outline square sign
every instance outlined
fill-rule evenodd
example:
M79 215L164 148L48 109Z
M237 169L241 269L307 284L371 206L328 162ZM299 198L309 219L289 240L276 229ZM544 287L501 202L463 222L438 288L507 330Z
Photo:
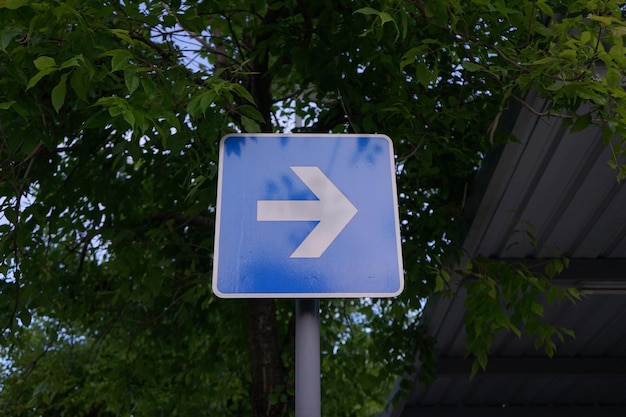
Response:
M213 292L221 298L310 298L389 297L398 295L404 288L393 147L390 139L383 135L261 135L238 134L224 137L220 143L220 149L213 279Z

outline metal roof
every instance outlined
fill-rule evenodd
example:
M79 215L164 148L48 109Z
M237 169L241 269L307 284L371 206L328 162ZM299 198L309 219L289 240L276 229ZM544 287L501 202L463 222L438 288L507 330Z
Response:
M536 350L533 340L511 334L501 335L491 348L487 370L470 379L471 361L463 359L466 353L463 323L463 292L454 298L441 298L430 301L429 331L437 340L438 367L436 380L428 387L419 386L408 399L386 414L393 417L434 416L513 416L530 415L597 416L626 415L626 291L609 291L613 283L626 282L626 185L616 181L616 172L607 165L612 156L610 147L603 144L599 129L593 127L573 134L557 120L541 118L545 102L532 92L525 101L535 112L523 107L515 119L512 130L520 143L508 143L496 157L483 181L477 179L474 204L473 222L463 244L468 254L528 263L547 258L564 255L571 260L570 266L556 278L565 285L597 285L598 289L587 294L575 306L568 302L546 305L544 314L549 322L575 330L576 337L559 346L554 357L548 358L544 352ZM525 231L531 231L537 241L534 245Z

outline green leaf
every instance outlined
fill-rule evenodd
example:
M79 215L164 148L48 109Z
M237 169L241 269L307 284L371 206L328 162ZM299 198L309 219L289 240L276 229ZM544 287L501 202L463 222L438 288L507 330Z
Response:
M39 72L34 76L30 79L27 85L27 90L33 87L43 78L48 75L57 71L57 67L49 67Z
M177 17L181 26L185 29L197 33L201 33L206 27L206 21L196 13L195 10L191 9L186 13L177 14Z
M389 22L393 22L395 25L395 21L389 13L385 12L380 12L379 16L381 20L382 23L381 24L383 25Z
M577 51L573 49L565 49L559 53L559 58L565 59L568 60L575 60L577 56Z
M611 58L617 65L621 67L625 67L626 65L626 58L624 52L624 48L620 45L615 45L609 50L609 54Z
M115 71L124 69L129 65L129 61L132 55L131 55L130 51L123 49L115 49L117 50L108 51L107 55L111 55L111 71Z
M550 91L558 91L564 88L567 84L568 83L560 82L555 82L545 87L545 90Z
M255 105L255 101L249 91L239 84L233 83L230 85L232 86L232 90L239 96L243 98L249 102Z
M575 86L574 89L574 93L579 97L586 100L590 100L595 99L598 95L598 93L592 89L586 86Z
M618 87L620 85L621 81L622 74L615 68L609 68L605 76L605 80L608 88L610 89L614 89Z
M443 290L445 286L445 281L440 274L437 274L435 278L435 284L434 293L439 292Z
M493 318L495 323L500 327L504 329L508 329L510 326L510 320L508 316L504 313L500 311L494 313L494 317Z
M156 98L156 97L159 93L156 85L153 81L148 78L142 76L141 80L141 84L145 93L149 99L151 99Z
M612 24L613 22L617 22L615 18L610 16L603 16L591 14L590 14L585 18L600 22L604 25L608 26Z
M427 48L425 45L420 45L422 46L412 48L403 54L400 66L401 70L405 68L406 66L411 64L415 62L416 58L421 56Z
M241 116L241 119L244 130L248 133L260 133L261 131L259 124L253 120L245 116Z
M89 90L90 84L90 79L86 71L79 69L80 70L73 71L70 78L70 85L73 90L76 94L78 98L84 101L87 101L87 94Z
M128 43L132 43L132 39L128 30L116 28L112 28L111 31L115 36L124 41Z
M52 89L51 96L52 103L55 110L57 114L64 103L66 95L67 87L67 81L68 73L66 73L61 76L60 82Z
M482 350L478 352L477 351L476 359L481 369L485 370L488 362L488 356L486 350Z
M135 128L136 119L135 115L130 109L126 109L126 110L122 112L124 120L129 124L131 128Z
M139 87L140 83L140 79L135 69L131 68L124 72L124 76L125 84L128 90L128 93L131 94Z
M84 58L82 54L73 57L67 60L61 64L60 69L65 69L73 67L78 67L84 62Z
M477 374L480 369L480 365L478 361L476 360L475 359L472 363L471 371L470 374L470 378L472 378Z
M197 117L201 114L206 116L206 111L214 102L217 98L217 93L212 90L208 91L204 91L199 94L195 95L188 103L186 108L188 113L193 117Z
M254 107L250 105L242 105L238 107L237 106L237 111L241 113L243 115L249 118L258 122L263 123L264 121L263 117L259 111L259 110Z
M591 115L592 114L588 113L579 117L578 117L572 126L570 130L573 134L574 133L581 131L585 129L590 125L592 121Z
M416 66L416 76L419 83L426 87L430 84L432 75L431 72L425 63L421 62L419 62Z
M32 320L32 316L28 309L24 308L20 313L19 318L23 325L27 327L30 326Z
M41 56L36 59L33 62L36 68L41 71L45 70L52 67L56 67L56 63L54 58L47 56Z
M536 5L543 13L549 17L553 17L554 16L554 12L552 8L544 1L538 1L536 4Z
M510 325L509 329L520 339L522 334L521 331L518 327L511 323L508 325Z
M10 101L8 102L1 102L0 105L0 110L7 110L16 102L14 101Z
M29 0L0 0L0 9L4 8L9 9L17 9L19 8L27 5Z
M447 23L448 17L448 10L446 5L444 2L436 1L430 1L425 3L425 7L424 10L427 17L432 19L435 23L439 25L443 25Z
M371 7L362 7L364 8L357 9L357 10L352 13L354 14L373 15L379 15L380 13L378 10L374 9Z
M10 26L5 26L0 34L0 47L5 53L7 47L14 38L22 32L19 28L15 28Z
M533 302L531 305L531 311L537 315L539 316L543 316L544 312L544 308L543 307L540 303L536 302Z
M476 63L468 61L465 61L462 63L462 67L468 71L470 72L474 72L482 70L483 68L482 66Z
M594 32L590 31L585 31L581 33L581 35L580 40L583 45L590 43L594 40L596 36Z
M5 207L3 213L5 217L10 223L15 224L17 223L18 218L18 214L16 210L12 207Z

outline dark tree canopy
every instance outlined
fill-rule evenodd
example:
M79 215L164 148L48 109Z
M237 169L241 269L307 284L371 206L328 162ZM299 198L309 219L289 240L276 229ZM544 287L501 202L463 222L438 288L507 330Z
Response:
M293 301L219 300L210 292L219 139L231 132L385 133L393 139L397 156L401 227L406 278L405 293L393 300L338 300L322 302L323 415L374 416L386 405L395 379L411 372L417 351L425 365L424 381L432 376L432 341L422 328L422 304L434 292L446 292L451 279L448 270L461 256L458 243L468 224L463 212L470 186L484 154L513 138L500 128L501 116L524 104L524 96L532 87L548 100L548 109L530 109L547 117L559 117L575 131L596 123L602 127L605 141L623 136L626 127L623 80L625 66L623 6L617 1L483 0L277 1L247 0L182 1L0 0L0 356L0 414L15 416L190 416L280 416L293 414ZM511 319L499 311L481 311L477 303L468 305L468 316L476 333L469 332L468 349L483 368L492 335L503 329L517 332L529 323L536 325L536 336L549 355L556 348L551 335L567 333L539 320L535 306L538 294L551 290L548 275L532 282L522 270L518 294L503 293L492 278L481 287L486 296L528 299ZM616 162L624 147L613 141L617 177L626 175ZM461 267L476 275L477 261Z

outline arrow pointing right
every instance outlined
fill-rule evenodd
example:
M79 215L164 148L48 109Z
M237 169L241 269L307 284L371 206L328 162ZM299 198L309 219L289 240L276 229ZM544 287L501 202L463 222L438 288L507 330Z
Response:
M295 173L311 190L317 196L319 200L257 200L257 221L320 221L316 226L290 256L292 258L319 258L355 215L358 210L319 168L315 166L292 166L291 168Z

